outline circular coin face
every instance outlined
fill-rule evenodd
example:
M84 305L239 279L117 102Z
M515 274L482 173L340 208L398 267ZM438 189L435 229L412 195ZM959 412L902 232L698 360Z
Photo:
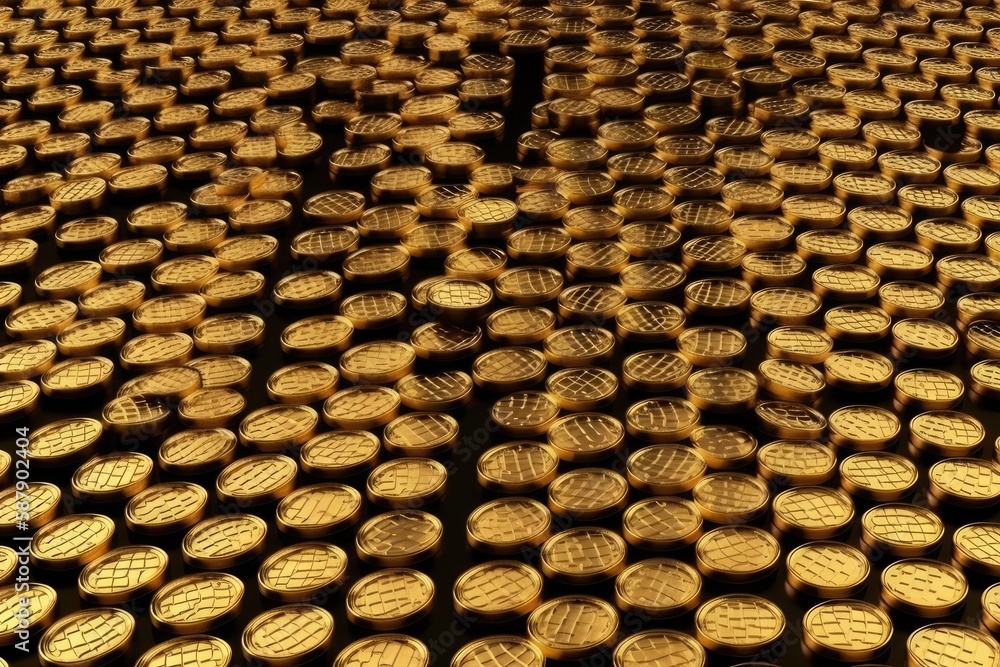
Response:
M757 596L742 594L730 594L718 597L703 604L696 612L695 621L698 641L708 649L727 655L743 656L756 654L777 640L785 628L785 618L777 605Z
M836 598L852 596L862 590L866 584L870 573L870 565L864 554L850 546L839 542L816 541L805 544L789 552L786 562L788 584L794 589L811 596L825 598L831 597Z
M123 603L154 591L167 582L168 566L168 554L155 546L135 545L114 549L88 564L81 572L78 581L78 587L81 597L89 602L105 605ZM129 572L129 577L122 577L118 574L124 569Z
M239 515L214 517L198 523L188 531L181 543L183 558L189 564L206 569L219 569L233 566L239 563L253 558L262 553L268 525L261 518L247 514Z
M359 626L383 630L406 626L415 622L426 615L431 609L435 587L431 579L422 573L405 568L382 569L361 578L353 584L347 594L347 615L349 620Z
M889 607L907 613L923 617L939 617L949 615L963 606L968 592L968 584L965 576L957 569L950 565L931 560L917 559L905 559L889 565L881 574L881 600Z
M270 667L281 667L307 661L321 655L329 649L333 642L334 618L329 612L315 605L298 603L270 609L253 618L243 631L241 641L244 656L249 660L255 660Z
M383 633L353 642L339 653L334 663L335 667L376 667L380 665L390 665L394 667L402 667L409 664L415 667L427 667L430 663L430 654L428 648L417 639L402 634Z
M876 606L858 600L832 600L818 605L806 612L803 620L805 632L804 644L814 655L829 656L836 660L866 660L885 652L892 637L893 626L889 616Z
M109 551L114 538L115 528L113 521L106 516L99 514L76 514L55 519L44 525L35 533L30 546L30 557L33 564L42 568L53 570L73 569L90 562Z
M322 542L303 542L277 551L264 560L257 572L258 587L262 594L271 599L283 602L298 602L319 599L329 591L339 587L346 574L348 556L341 548Z
M724 526L707 532L699 538L695 548L695 553L698 569L703 575L719 581L736 582L754 581L765 577L777 568L781 552L780 546L776 539L763 530L749 526Z
M361 526L356 535L355 542L359 557L367 562L384 566L401 566L417 562L430 557L439 551L441 547L443 527L439 519L434 515L416 510L395 510L369 519Z
M49 628L39 641L38 650L41 663L48 666L59 667L90 662L96 664L112 660L124 654L130 648L135 628L135 619L127 612L115 608L99 607L72 613L60 619Z
M150 602L150 617L154 627L159 629L177 634L187 634L205 632L235 618L241 610L244 588L240 579L229 574L218 572L203 572L184 576L173 580L159 589Z
M528 619L528 636L547 658L567 660L583 658L602 648L609 648L615 641L619 625L618 614L614 607L601 599L588 596L565 596L547 601L532 612Z
M480 564L462 573L455 582L453 589L453 600L456 611L471 618L486 621L504 621L518 618L534 610L541 601L543 579L538 571L521 563L501 560Z
M488 553L503 554L516 554L526 547L535 547L543 543L549 536L552 519L550 512L544 505L532 499L515 497L488 502L473 510L466 522L467 541L472 547Z
M458 651L451 662L452 667L473 667L478 664L501 662L508 660L515 660L526 667L543 667L545 658L539 648L523 637L508 635L496 635L471 642Z
M921 667L933 667L946 664L949 660L946 653L959 647L971 659L986 665L1000 665L1000 644L991 636L975 628L957 624L939 623L926 626L915 631L909 637L906 644L908 655L912 657L917 656L912 662Z

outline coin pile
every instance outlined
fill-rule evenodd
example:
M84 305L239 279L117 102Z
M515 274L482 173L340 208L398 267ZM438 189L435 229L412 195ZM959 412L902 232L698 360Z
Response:
M327 664L337 667L542 666L546 659L607 661L619 667L701 667L712 661L797 664L808 658L932 667L1000 667L1000 587L982 583L1000 576L1000 440L987 446L1000 394L1000 11L986 0L727 0L623 1L409 0L21 0L0 4L0 273L0 416L21 439L30 477L20 477L14 445L0 450L0 534L30 534L31 590L17 589L18 553L0 545L0 655L27 666L9 646L27 629L44 667L95 667L119 660L138 667ZM155 629L156 645L132 645Z

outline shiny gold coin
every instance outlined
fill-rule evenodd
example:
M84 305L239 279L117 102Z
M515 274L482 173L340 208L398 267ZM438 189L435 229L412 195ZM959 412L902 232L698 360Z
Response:
M512 659L526 667L541 667L544 663L545 658L539 648L523 637L508 635L495 635L471 642L459 650L452 659L451 667L469 667L486 662L505 662Z
M197 523L186 533L181 543L183 559L187 564L204 569L221 569L234 566L254 558L263 553L267 531L267 524L261 518L248 514L234 514L217 516Z
M896 556L905 557L923 556L933 552L940 545L944 530L941 519L931 511L914 505L899 503L891 503L878 506L869 510L862 515L861 524L861 539L863 548Z
M384 633L356 641L346 647L337 657L334 663L336 667L373 667L382 664L398 667L409 665L416 667L427 667L430 663L430 654L426 646L417 639L401 634Z
M333 642L334 618L329 612L315 605L298 603L270 609L254 617L243 631L241 641L244 657L269 667L284 667L317 658L331 648Z
M4 547L0 552L0 583L5 585L11 581L17 566L17 555L11 547Z
M16 485L5 488L1 494L3 513L0 517L0 532L7 534L15 533L19 529L18 521L26 523L28 530L34 530L48 524L60 514L61 493L58 487L53 484L45 482L29 482L26 487L18 492ZM19 501L26 501L29 505L26 511L17 506Z
M330 544L319 542L304 542L275 551L261 565L257 574L258 586L262 594L271 599L282 602L299 602L317 599L338 587L346 575L347 555L342 549Z
M488 562L471 568L459 576L453 587L453 598L456 611L466 617L483 621L494 622L516 619L532 611L541 603L542 577L536 570L518 562L501 560Z
M374 503L388 507L409 508L417 507L442 497L446 491L447 472L443 465L432 459L418 458L402 458L384 463L372 470L366 482L366 496Z
M466 405L472 400L473 381L470 376L460 371L448 371L442 373L425 375L415 374L404 377L396 383L395 387L403 404L415 410L437 410L442 411Z
M895 442L901 431L901 422L894 412L874 406L866 405L855 405L837 409L829 415L830 442L839 447L861 451L886 449Z
M295 488L297 466L294 460L278 454L259 454L238 459L224 468L219 474L216 480L216 494L221 501L228 503L238 503L242 506L250 506L264 504L285 496Z
M529 441L505 443L489 449L479 458L477 465L477 478L480 484L488 489L510 493L521 493L544 487L557 477L558 457L553 449L548 446Z
M206 355L193 360L184 365L198 371L202 379L202 388L231 388L244 389L249 385L252 368L249 362L241 357L229 355Z
M933 369L912 369L898 373L894 380L895 392L895 400L902 405L911 406L919 410L952 409L959 403L965 394L965 386L959 378L949 373ZM975 372L972 372L973 382L975 387Z
M625 414L625 427L634 437L652 442L675 442L688 437L701 421L701 413L693 403L684 399L666 397L640 401L632 405Z
M326 483L300 487L283 498L277 508L277 523L279 530L292 536L311 539L330 535L356 523L360 515L362 502L360 493L351 487L333 483Z
M831 386L843 389L864 392L874 391L886 387L892 380L894 369L892 362L882 355L865 350L846 350L832 353L823 362L826 381Z
M831 478L836 471L837 459L833 451L828 447L820 443L812 441L801 442L788 440L777 440L767 444L757 451L757 466L758 476L776 483L791 486L800 486L822 484Z
M5 320L5 330L10 338L18 340L45 338L53 336L71 324L76 318L78 311L77 305L65 300L52 300L50 301L36 301L17 307L10 311Z
M131 312L143 302L147 288L140 282L133 280L111 280L102 283L78 297L79 310L87 317L105 317L120 316Z
M1000 389L1000 383L998 383L997 371L999 365L996 360L991 359L975 363L970 370L971 384L971 390L979 395L987 397L995 397Z
M268 396L275 401L288 404L307 404L322 400L333 394L339 381L339 372L333 367L325 363L308 361L287 365L276 371L268 378L267 387Z
M218 572L203 572L184 576L174 580L159 589L154 595L150 604L150 617L154 628L178 634L188 634L205 632L228 622L239 614L245 589L240 579L229 574Z
M947 659L944 652L959 646L973 659L989 665L1000 663L1000 644L991 636L975 628L952 623L938 623L923 627L913 632L907 640L907 651L909 656L921 656L918 664L936 665L943 664Z
M466 538L470 546L481 551L494 554L515 554L526 548L538 547L549 537L552 519L549 509L533 499L513 497L491 501L477 507L469 516L466 522Z
M993 540L997 534L1000 526L993 523L971 523L957 529L953 535L953 562L970 571L993 576L995 572L1000 571L1000 556L995 549Z
M692 496L699 511L706 520L721 524L746 523L760 516L767 511L770 503L769 492L766 486L758 479L742 473L716 473L703 477L692 490Z
M343 284L342 278L333 271L321 270L319 271L306 271L289 274L277 282L273 289L275 304L288 308L313 308L330 304L339 299Z
M14 584L0 588L0 601L6 609L27 608L28 615L23 625L12 612L7 614L4 624L0 626L0 646L14 644L18 638L18 631L24 631L32 635L50 626L57 618L57 594L54 589L44 584L33 582L27 590L21 592Z
M871 571L871 567L866 557L858 550L846 544L830 541L819 541L807 543L791 551L786 559L787 581L791 588L807 595L824 598L831 597L835 598L850 597L857 594L864 589Z
M495 402L490 412L491 417L498 425L502 432L515 436L529 436L547 432L558 418L560 407L552 395L542 392L525 391L512 394Z
M728 594L716 598L701 605L696 612L695 623L698 641L708 649L727 655L740 656L757 654L775 642L785 630L785 616L775 604L757 596L742 594Z
M840 487L853 496L880 501L900 500L912 492L916 485L918 476L916 466L907 459L891 452L863 452L846 457L840 464Z
M435 587L431 579L420 572L401 568L396 568L378 571L363 577L353 584L347 595L347 614L350 621L362 627L385 630L401 627L412 624L429 613L432 606Z
M685 384L692 370L692 365L685 356L677 352L666 350L651 350L631 355L623 361L622 370L624 383L631 388L649 392L659 392L673 390Z
M549 508L555 513L583 520L592 520L610 515L624 508L627 503L628 484L625 478L615 472L598 468L582 468L560 475L550 484L547 491Z
M584 658L603 648L609 648L614 643L619 627L618 614L614 607L599 598L584 596L569 596L555 598L544 603L532 612L528 620L528 636L547 658L568 660Z
M304 471L320 477L344 477L367 469L373 466L377 460L381 449L381 443L377 437L365 431L333 431L316 436L303 445L300 455L300 462Z
M725 367L721 368L709 368L696 371L689 376L686 383L686 395L689 401L699 409L712 412L741 412L751 407L756 402L758 385L756 378L752 373L738 368Z
M623 516L623 535L628 542L636 546L656 550L675 550L694 543L702 533L702 518L698 507L690 501L675 497L658 497L642 500L628 507Z
M614 317L625 303L627 296L624 290L617 286L606 283L575 284L563 290L558 297L558 306L559 314L567 320L580 321L592 321Z
M72 613L55 622L39 640L38 655L40 663L46 667L63 667L76 664L98 664L116 659L128 651L131 645L135 628L135 620L132 615L122 610L106 607L97 607Z
M137 336L127 341L119 353L119 359L122 367L127 370L141 372L147 372L155 370L184 364L192 359L194 355L195 342L185 333L173 332L169 333L150 333Z
M623 641L617 646L613 655L613 662L616 667L635 667L645 662L650 655L667 655L676 656L683 664L700 667L706 664L707 658L705 650L695 639L679 631L662 629L638 632Z
M94 454L103 434L103 427L100 421L88 418L71 418L52 422L33 430L29 436L27 449L29 461L39 467L53 467L87 459Z
M686 329L677 338L677 349L691 364L702 366L733 365L739 362L745 354L747 349L747 340L741 333L732 328L719 326L699 326Z
M930 492L934 499L959 507L977 507L988 506L1000 501L1000 468L993 462L970 458L949 458L932 465L929 471Z
M40 528L33 537L29 548L31 564L47 570L63 570L74 569L87 564L109 551L114 538L115 528L112 519L100 514L76 514L54 519Z
M812 539L823 539L832 537L849 529L855 515L854 505L849 496L841 491L818 486L805 486L784 491L775 497L772 504L774 527L782 533ZM824 518L818 522L815 517L822 514Z
M572 528L558 532L546 540L540 549L541 568L546 577L554 581L579 584L596 582L615 576L624 569L627 547L623 539L616 533L603 528L592 527L588 528Z
M549 309L536 306L518 307L501 308L490 313L485 322L489 337L499 343L511 345L524 345L542 340L555 331L556 316Z
M696 542L695 555L698 569L701 574L712 579L725 582L745 582L759 580L769 575L778 567L781 549L777 540L764 530L748 526L724 526L704 533Z
M11 421L22 418L35 410L37 406L40 392L38 385L28 380L19 380L10 382L0 383L0 421Z
M923 413L913 418L910 423L910 444L916 449L929 454L942 457L969 456L981 449L985 434L984 426L975 418L959 412L938 410Z
M154 466L151 458L138 452L115 452L97 456L87 461L75 471L71 480L72 495L77 499L92 502L105 502L119 500L130 497L149 486Z
M955 612L964 605L969 586L965 576L956 568L946 564L931 560L919 559L905 559L889 565L881 574L881 589L880 598L890 608L921 617L943 617Z
M363 429L385 424L393 420L398 414L401 401L398 393L389 388L367 385L363 385L339 391L324 402L323 411L324 420L331 425L346 429Z
M891 619L884 611L868 603L854 600L832 600L815 606L807 612L803 620L805 627L804 645L809 652L818 656L829 656L837 660L867 660L884 653L887 649L892 638L893 628Z
M220 468L231 463L235 457L237 438L232 432L221 428L193 429L182 431L168 438L160 447L158 453L158 463L163 470L177 474L195 474Z
M363 524L357 533L355 542L359 557L366 562L391 567L407 565L429 558L440 550L443 530L441 522L436 516L418 510L394 510L370 519Z
M44 340L27 340L7 344L0 348L0 379L5 381L27 379L34 377L45 372L53 366L58 349L52 342Z
M125 508L126 525L134 531L147 534L160 534L173 532L184 529L198 522L204 517L208 500L207 492L199 485L186 482L165 482L148 487L131 498Z
M614 454L624 443L625 430L621 423L612 417L593 412L583 412L560 418L549 427L547 434L547 441L561 459L569 461L591 461L606 458ZM549 386L550 392L563 407L570 409L553 389ZM598 381L608 381L607 377L602 376Z

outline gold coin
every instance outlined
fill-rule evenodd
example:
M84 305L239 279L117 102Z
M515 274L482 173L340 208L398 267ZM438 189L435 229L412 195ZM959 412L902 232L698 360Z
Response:
M143 302L146 292L146 288L140 281L127 280L114 280L103 282L79 296L78 301L80 312L87 317L105 317L120 316L131 312Z
M560 294L557 301L559 314L567 320L580 321L599 321L608 319L615 316L627 300L627 295L621 287L607 283L591 283L589 284L578 284L564 289Z
M869 392L884 388L892 381L894 366L889 359L877 353L864 350L846 350L832 353L823 362L826 381L830 386L860 392Z
M442 544L443 525L435 515L416 510L394 510L369 519L361 526L356 535L355 542L359 558L366 562L385 567L395 567L408 565L431 557L440 551Z
M294 460L280 454L258 454L238 459L224 468L216 479L216 495L222 502L237 503L242 507L264 504L285 496L295 488L296 476L298 469Z
M193 359L195 343L186 333L171 332L169 333L151 333L137 336L126 342L119 352L119 360L125 370L147 372L183 364Z
M708 662L705 650L697 641L688 635L678 631L662 629L638 632L619 643L613 654L613 664L617 667L634 667L645 663L651 655L670 655L692 667L702 667Z
M704 533L698 540L695 547L695 556L698 569L701 574L717 581L730 582L746 582L759 580L774 572L779 564L781 549L777 540L764 530L749 526L724 526Z
M5 328L9 338L18 340L46 338L53 336L71 324L76 318L78 311L77 305L65 300L51 300L49 301L36 301L17 307L10 311L5 320Z
M217 469L231 463L235 457L237 438L232 432L221 428L193 429L182 431L168 438L160 447L158 453L158 463L163 470L177 474L195 474Z
M496 560L477 565L459 575L454 584L452 593L455 611L467 618L489 622L501 622L519 618L531 612L541 603L543 578L538 571L522 563L506 560Z
M353 584L347 594L347 616L351 622L362 627L383 630L389 630L409 625L426 616L432 608L435 588L433 581L427 576L414 570L399 568L393 568L378 571L363 577Z
M63 570L74 569L87 564L109 551L114 538L115 529L114 522L106 516L99 514L75 514L54 519L37 530L31 542L29 551L31 563L47 570Z
M922 413L913 418L910 423L910 444L918 450L932 455L944 457L962 457L972 455L981 448L985 435L985 430L982 424L973 417L959 412L939 410Z
M136 662L137 667L149 667L182 659L188 660L193 667L224 667L231 663L232 651L227 643L219 639L205 635L192 635L190 636L173 638L158 644L144 653Z
M61 331L56 335L56 345L60 353L65 356L76 357L87 356L117 351L124 342L126 334L126 323L118 318L91 318L84 320L77 321Z
M415 507L426 504L443 496L446 488L447 472L443 465L432 459L418 458L403 458L384 463L372 470L366 482L366 495L373 503L395 508Z
M470 376L460 371L448 371L436 374L411 374L399 380L395 386L403 404L415 410L438 410L442 411L466 405L472 400L473 381Z
M383 444L388 451L410 456L431 456L440 454L451 449L457 444L459 429L457 421L446 413L426 412L417 412L398 417L386 425L383 435Z
M744 523L751 521L766 512L770 504L769 492L766 486L757 478L741 473L715 473L704 477L693 487L692 494L694 502L702 516L707 520L721 524Z
M971 458L950 458L934 463L929 470L929 491L934 499L959 507L977 507L988 506L1000 501L1000 469L995 462Z
M267 391L269 398L280 403L291 404L307 404L322 400L333 394L339 381L339 373L333 366L320 362L300 362L285 366L276 371L268 378Z
M471 512L466 522L466 535L469 545L484 552L495 554L516 554L525 549L539 546L549 537L552 522L552 518L548 508L536 501L529 498L512 497L491 501L479 506Z
M40 663L45 667L65 667L82 664L99 664L116 659L127 652L131 645L136 623L132 615L122 610L105 607L99 607L71 613L55 622L39 640L38 655Z
M17 553L10 547L5 547L0 550L0 584L6 585L11 581L17 567Z
M0 601L5 609L11 610L0 627L0 645L13 645L18 638L18 630L34 634L50 626L57 618L57 594L54 589L44 584L33 582L26 590L20 591L16 585L11 585L0 588ZM23 625L12 611L18 608L26 608L28 613Z
M264 550L267 525L261 518L248 514L237 514L217 516L197 523L186 533L181 543L183 560L190 565L205 569L220 569L233 566L259 556Z
M30 531L46 526L60 514L61 493L58 487L53 484L45 482L29 482L26 487L19 491L15 485L5 488L0 494L0 506L2 510L0 517L0 533L11 534L19 529L18 522L22 520ZM25 500L28 505L26 512L17 504Z
M1000 663L1000 644L991 636L975 628L951 623L937 623L920 628L913 632L907 640L907 653L914 664L931 666L944 664L949 660L945 657L958 647L973 660L977 660L986 665L994 665Z
M758 476L778 484L798 486L821 484L830 479L836 471L837 459L832 449L820 443L812 441L801 442L788 440L775 440L757 450L757 466Z
M997 380L997 367L1000 366L997 361L992 359L979 362L973 365L970 371L972 391L982 396L993 397L1000 391L1000 384Z
M5 381L29 379L45 372L53 366L58 348L48 340L27 340L11 343L0 347L0 379Z
M880 501L888 501L899 500L910 494L916 486L918 474L916 467L912 462L905 458L889 452L864 452L849 456L840 463L840 484L842 489L855 496Z
M571 461L589 461L598 460L613 455L624 443L625 430L621 423L612 417L596 413L585 412L567 416L556 421L548 428L547 441L561 459ZM550 394L556 395L550 386ZM551 377L557 379L557 373ZM567 407L562 400L563 407Z
M549 509L558 515L571 517L580 520L592 520L605 517L615 513L627 506L628 484L624 477L613 471L600 468L580 468L560 475L548 487L547 492Z
M872 508L862 515L861 526L861 537L862 547L874 552L888 553L893 556L907 557L924 556L936 550L943 538L944 528L941 519L931 511L914 505L899 503L889 503Z
M121 604L151 593L167 582L168 554L155 546L137 545L114 549L88 564L79 574L78 587L81 598L95 604ZM122 577L117 574L125 567L129 573L129 577Z
M501 308L490 313L485 322L487 331L490 338L498 343L512 345L521 345L528 344L542 340L555 331L556 316L549 309L536 306L529 307L517 307Z
M335 478L348 476L372 467L378 459L382 444L377 437L367 431L334 431L317 435L304 444L300 452L300 463L304 471L314 476Z
M488 449L479 459L477 465L477 478L480 484L488 489L509 493L521 493L544 487L556 478L559 458L554 450L549 446L529 441L505 443Z
M739 362L744 356L747 349L747 339L740 332L728 327L716 326L699 326L684 330L677 338L677 349L691 364L702 366L733 365Z
M451 667L473 667L478 664L504 662L511 660L527 667L542 667L545 658L539 648L523 637L508 635L495 635L471 642L463 647L456 653L451 662Z
M919 559L905 559L889 565L881 574L881 589L880 598L890 608L921 617L940 617L949 615L964 606L969 587L965 576L956 568L946 564L931 560Z
M787 581L791 588L807 595L824 598L841 598L854 596L864 589L871 571L871 567L866 557L858 550L846 544L830 541L815 541L798 547L789 553L786 560L787 574Z
M297 603L270 609L254 617L243 630L241 641L244 657L249 661L255 661L268 667L285 667L317 658L330 649L333 643L334 617L326 610L310 604Z
M258 570L257 579L260 592L268 598L281 602L300 602L318 599L339 587L345 577L347 569L347 554L337 546L321 542L304 542L278 550L265 559Z
M994 576L996 572L1000 570L1000 555L995 550L993 540L998 532L999 524L989 523L971 523L957 529L953 535L953 562L965 569L978 573Z
M699 607L695 616L695 624L698 641L708 649L725 655L742 656L757 654L775 642L785 630L785 617L777 605L760 597L744 594L727 594L706 602Z
M761 387L768 393L777 398L805 403L813 403L821 398L826 388L826 382L822 374L812 366L801 362L778 358L766 360L759 365L758 370Z
M97 456L82 464L74 473L71 480L72 495L82 501L99 502L115 501L130 497L149 486L154 467L152 459L144 454L137 452L115 452Z
M599 598L581 595L555 598L544 603L532 612L528 619L528 636L547 658L562 660L581 659L593 655L599 650L610 648L616 640L619 628L618 614L614 607Z
M675 550L694 543L702 534L702 518L698 507L691 501L676 497L655 497L639 501L628 507L623 515L623 535L630 544L652 550Z
M904 406L911 406L920 410L948 409L953 408L961 401L965 393L965 386L959 378L949 373L933 369L911 369L899 373L894 380L895 391L894 400ZM974 369L971 373L974 388L976 385L976 374Z
M48 423L32 431L28 438L27 455L31 464L40 467L55 467L87 459L94 454L103 434L103 427L100 421L89 418L70 418Z
M686 384L686 395L689 401L700 410L715 412L741 412L753 406L756 401L758 385L756 378L752 373L738 368L725 367L701 369L689 375Z
M626 543L618 534L606 529L594 527L570 528L556 533L545 541L540 550L541 568L546 577L557 582L581 584L597 582L615 576L624 569L627 549Z
M705 473L707 466L704 459L696 450L681 445L671 444L662 444L645 447L635 451L627 460L626 469L629 482L635 488L645 492L660 495L668 495L682 493L692 489Z
M831 600L812 607L804 616L805 635L803 639L804 646L811 654L831 657L836 660L867 660L884 653L887 649L892 638L893 626L890 617L878 607L865 602L853 600Z
M328 424L345 429L363 429L386 424L398 416L401 401L398 393L388 388L370 385L362 385L342 390L325 400L323 407L323 418Z
M624 360L622 366L623 381L628 386L634 389L650 392L670 391L684 385L692 370L692 365L683 354L668 350L649 350L631 355Z
M44 373L40 380L42 392L48 396L56 398L70 398L86 396L104 391L112 381L115 368L112 361L103 357L74 357L58 363Z
M689 401L680 398L665 397L642 400L632 405L626 413L625 423L627 431L636 438L652 442L673 442L686 439L700 423L701 417L699 409Z
M252 368L249 362L241 357L225 355L206 355L193 360L184 365L198 371L202 379L202 388L233 388L244 389L249 385Z
M204 517L208 500L207 492L199 485L187 482L167 482L151 486L141 491L130 499L125 509L126 525L132 530L146 534L159 534L173 532L184 529L198 522Z
M866 405L855 405L837 409L829 415L830 442L839 447L862 451L886 449L895 442L901 431L901 422L894 412L874 406Z
M380 664L389 667L402 667L406 665L414 667L427 667L430 663L430 654L426 646L417 639L405 635L385 633L353 642L339 653L334 663L335 667L375 667Z
M552 396L544 392L526 391L512 394L495 402L490 412L491 417L505 434L516 436L529 436L547 432L557 419L560 411L560 406Z
M783 491L775 497L772 504L774 528L785 534L812 539L823 539L832 537L849 529L855 516L854 506L849 496L842 491L818 486L804 486ZM823 521L816 521L815 517L822 514Z
M356 523L360 515L362 502L360 493L351 487L333 483L325 483L300 487L283 498L277 508L277 523L279 530L287 534L303 538L316 538L332 534Z
M159 589L150 602L150 618L154 628L177 634L189 634L205 632L221 625L236 617L240 611L245 588L241 580L230 574L219 572L204 572L183 576L170 582Z

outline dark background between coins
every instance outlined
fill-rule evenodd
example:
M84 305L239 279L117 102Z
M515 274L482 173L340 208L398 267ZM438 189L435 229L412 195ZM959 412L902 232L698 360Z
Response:
M500 395L477 388L472 404L451 413L461 424L461 444L449 458L454 464L445 498L428 509L441 518L445 527L443 552L436 558L414 566L432 576L436 585L434 610L426 620L399 631L422 639L431 650L434 666L446 665L458 649L475 638L493 634L525 634L525 620L502 625L468 624L455 615L451 599L453 583L458 574L485 558L465 544L465 522L472 509L496 496L480 487L475 477L475 460L488 447L509 439L490 428L488 408ZM738 590L755 593L778 603L786 614L787 628L781 643L770 653L754 658L783 665L801 665L802 616L812 603L795 601L785 592L784 567L764 582L748 585L716 584L706 578L703 599ZM487 162L516 162L516 139L530 128L530 107L541 100L542 55L518 56L512 103L504 113L506 125L504 140L487 147ZM263 316L268 333L264 346L251 356L253 373L246 412L269 403L264 384L271 373L291 361L282 354L277 338L286 325L306 315L336 311L331 306L314 311L285 311L264 300L258 307L239 308ZM179 549L181 533L156 539L129 533L122 518L124 503L79 505L69 493L69 479L76 466L52 470L33 467L31 481L52 481L64 489L64 513L87 511L106 513L116 521L115 547L133 543L158 545L169 551L171 578L189 571ZM336 617L334 649L313 664L328 665L347 644L371 633L351 625L345 617L344 595L350 582L371 569L358 563L351 529L327 539L350 554L349 582L320 603ZM305 178L303 199L334 187L368 193L368 177L344 179L330 185L325 158L344 143L341 127L320 127L325 143L322 157L315 165L295 167ZM209 633L230 642L236 666L245 663L240 650L240 633L249 620L271 603L259 595L255 579L260 560L229 570L245 581L246 593L239 619ZM33 430L53 420L74 416L98 417L105 398L85 402L47 400L26 422ZM153 630L148 617L148 597L124 607L137 617L137 630L126 663L130 665L147 649L168 637ZM34 567L33 578L58 589L60 616L76 610L83 604L76 589L76 571L60 575ZM287 250L290 239L304 228L298 206L291 229L272 233L283 242L275 263L259 270L268 276L268 293L276 280L291 271L312 267L297 266ZM33 272L3 279L20 281L25 291L23 303L34 299L32 282L37 272L59 261L74 258L96 259L97 251L66 257L49 238L41 246ZM876 662L905 665L906 639L912 630L933 621L892 614L895 630L890 654ZM874 394L851 394L830 388L820 409L826 414L843 405L866 403L892 409L890 389ZM718 322L740 329L752 344L742 366L753 371L764 357L763 335L741 317ZM409 296L411 287L423 278L443 274L442 261L413 259L409 278L402 284L389 283L384 286ZM989 432L982 456L992 456L1000 415L967 399L960 408L982 421ZM992 520L995 510L970 510L957 517L943 512L949 531L937 558L950 561L951 531L967 522ZM650 623L634 616L622 615L622 630L627 636L639 630L666 625L695 635L691 613L669 623ZM428 320L412 310L407 325L389 330L355 333L354 343L387 338L408 339L411 330ZM975 625L981 591L992 582L971 578L967 604L959 614L946 619ZM275 503L249 510L268 521L267 554L289 543L274 523ZM574 587L546 582L546 598L577 591L612 598L613 579L597 585ZM149 199L133 200L111 198L100 213L116 217L123 231L126 213ZM643 396L623 386L609 412L624 422L625 409ZM439 372L448 369L469 371L471 359L445 363L418 361L417 372ZM678 557L693 564L693 547L680 552L652 553L630 547L629 562L656 556ZM703 422L729 423L752 428L753 413L717 417L703 412ZM660 345L635 346L619 340L614 359L605 366L620 374L621 360L633 351ZM878 604L880 570L889 561L875 562L864 599ZM196 479L210 491L210 516L233 510L214 499L214 473ZM968 387L968 361L960 353L940 366L962 378ZM38 660L6 647L0 653L14 667L36 665ZM612 466L623 473L626 455L645 444L629 437L628 448L617 458L591 465ZM23 423L0 424L0 442L6 451L14 451L15 428ZM173 181L163 199L187 202L190 192ZM839 538L857 547L860 515L870 506L859 502L852 534ZM915 503L925 504L927 464L923 462ZM611 664L610 650L580 663L593 667ZM621 531L620 513L595 524ZM143 442L138 449L155 458L159 441ZM905 429L895 449L905 454L908 416L901 416ZM711 664L728 665L748 660L714 656ZM369 288L346 282L344 296ZM363 492L364 473L347 481ZM873 348L888 356L889 338ZM687 325L710 322L709 318L690 318ZM798 543L783 543L783 557ZM317 481L301 474L299 486ZM528 554L530 564L538 566L537 552ZM155 482L169 479L157 469ZM545 503L544 490L531 495ZM762 445L771 439L755 432ZM323 51L311 49L308 55L323 55ZM555 516L556 528L567 527ZM927 366L928 362L916 362L911 367ZM309 105L294 99L307 112ZM563 462L561 472L573 467ZM366 502L368 514L376 509ZM493 344L484 336L486 349ZM641 496L633 491L631 502ZM757 524L767 527L768 518Z

